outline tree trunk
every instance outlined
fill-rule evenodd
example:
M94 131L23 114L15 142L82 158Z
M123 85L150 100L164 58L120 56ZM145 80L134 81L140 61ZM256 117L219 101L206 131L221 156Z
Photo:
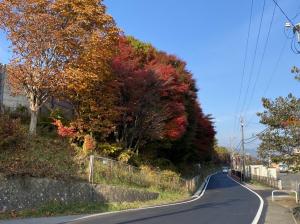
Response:
M38 114L38 110L31 110L31 117L30 124L29 133L32 135L36 135L37 122Z

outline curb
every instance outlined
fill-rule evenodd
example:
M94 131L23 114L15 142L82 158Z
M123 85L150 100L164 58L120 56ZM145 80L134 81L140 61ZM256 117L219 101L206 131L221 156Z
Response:
M201 199L201 198L204 194L208 184L211 177L212 176L218 173L220 171L216 172L207 176L204 182L197 191L190 199L190 200L178 202L176 202L168 204L163 204L154 206L150 206L146 207L129 209L117 211L110 212L98 213L90 215L85 216L81 218L74 219L69 221L70 223L72 222L81 220L93 217L102 216L110 214L125 213L135 211L139 211L143 210L150 209L165 207L178 205L183 204L190 203L197 200ZM63 223L58 223L60 224L67 223L65 222L61 222ZM196 194L199 193L199 195Z
M193 198L199 197L203 191L206 187L206 186L208 183L211 177L212 176L218 173L219 172L214 172L216 173L211 174L206 177L204 182L203 182L199 188L194 194L192 197Z
M294 213L294 209L292 208L290 208L291 214L292 212L292 217L295 224L298 224L298 222L296 218Z

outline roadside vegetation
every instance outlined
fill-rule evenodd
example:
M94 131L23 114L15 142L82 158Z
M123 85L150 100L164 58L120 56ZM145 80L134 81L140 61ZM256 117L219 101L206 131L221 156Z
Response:
M31 217L48 217L62 215L69 215L90 214L108 212L125 210L130 209L147 207L151 206L171 203L186 200L190 198L189 194L180 192L161 192L158 199L144 202L137 201L135 202L109 203L103 203L105 204L97 203L84 203L64 204L55 202L53 203L49 203L36 209L8 212L4 213L0 213L0 219L26 218Z
M257 113L260 119L260 123L266 127L258 136L261 141L258 150L259 157L267 164L270 158L275 163L288 165L290 170L296 172L300 171L300 158L298 150L299 146L299 142L300 120L299 116L300 110L300 99L292 94L289 94L285 97L280 96L273 100L265 98L262 99L262 104L265 111ZM297 75L295 76L296 80L300 80L300 71L297 67L293 67L292 72Z
M6 33L12 44L13 59L5 68L12 93L25 95L29 103L29 108L21 107L14 111L8 111L1 107L0 120L0 172L6 176L18 176L43 177L70 180L88 181L88 160L90 156L110 158L125 166L108 166L101 162L95 160L95 174L93 178L94 183L101 183L147 189L160 192L161 197L157 202L186 198L188 193L183 178L191 178L200 173L202 179L219 164L228 160L228 156L223 149L216 150L214 122L211 115L203 113L197 94L196 84L192 73L188 70L185 62L176 56L160 51L150 44L142 42L121 32L111 16L107 15L102 1L57 1L35 0L27 2L22 1L2 0L0 4L0 26ZM58 205L52 209L62 214L72 209L75 213L85 206L78 206L78 210ZM26 214L39 214L47 211L46 207ZM125 172L123 167L130 164L136 171ZM96 208L92 205L86 208L91 211ZM108 205L108 211L116 207ZM106 205L101 205L99 209L105 209ZM139 206L139 202L134 204L131 206Z
M50 178L74 181L88 181L88 171L89 155L100 156L104 156L98 150L89 150L87 155L82 147L74 146L70 144L70 140L59 135L56 130L52 122L46 122L41 119L38 124L38 134L33 137L27 133L28 121L25 117L16 116L16 112L7 112L0 116L1 138L0 142L1 146L0 155L0 173L7 177L20 176L24 176L44 178ZM217 165L212 162L205 164L203 163L200 170L194 166L189 176L184 176L173 165L169 167L165 165L161 167L149 165L151 161L147 163L134 166L128 162L115 158L112 164L95 159L94 176L94 183L113 185L146 190L159 193L159 199L147 202L121 203L96 204L92 203L86 204L71 204L67 205L55 203L51 203L36 209L5 213L0 214L0 218L32 217L74 214L84 214L98 212L121 210L129 208L134 208L183 200L187 199L193 192L189 192L184 178L189 178L200 174L201 181L209 174L213 172L217 169ZM214 154L214 160L218 163L223 159L222 155ZM20 108L17 110L24 110Z

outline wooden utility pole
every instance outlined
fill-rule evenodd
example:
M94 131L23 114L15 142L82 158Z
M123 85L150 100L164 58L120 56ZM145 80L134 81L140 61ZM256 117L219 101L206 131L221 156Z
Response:
M241 129L242 139L241 143L242 151L242 175L241 180L244 181L245 181L245 148L244 143L245 145L244 138L244 122L242 117L241 120Z

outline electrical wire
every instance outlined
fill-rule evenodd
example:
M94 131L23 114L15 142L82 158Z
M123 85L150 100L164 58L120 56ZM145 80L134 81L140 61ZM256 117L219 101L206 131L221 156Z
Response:
M244 139L244 143L247 144L251 143L252 142L253 142L259 138L259 134L260 135L267 131L269 129L267 128L266 128L254 136L246 139Z
M257 140L259 139L257 138L254 139L250 141L246 142L245 143L245 144L249 144L256 141Z
M248 28L246 43L245 55L244 57L243 64L242 75L239 92L238 97L237 106L236 104L235 114L239 113L238 112L239 105L240 103L243 86L245 76L246 64L248 55L249 47L249 42L251 29L252 23L252 18L253 10L254 0L251 0L250 15L249 23ZM234 122L234 129L235 129L237 121L237 117L235 117Z
M278 72L279 65L281 61L288 42L288 40L287 38L283 45L281 49L280 50L278 57L271 73L271 75L268 80L264 90L262 96L266 96L267 92L268 92L270 87L273 80L276 76L278 74L277 70ZM256 114L253 114L250 118L248 122L247 123L251 122L252 121ZM247 127L247 124L246 125Z
M282 13L290 23L293 27L295 27L294 23L292 21L287 15L277 2L276 0L272 0L278 8L279 8Z
M291 50L296 54L300 54L300 47L298 47L299 44L297 40L296 42L296 38L298 37L294 36L293 40L292 38L291 46Z
M255 47L254 54L251 66L250 73L247 86L245 95L241 110L241 114L245 113L244 112L244 109L246 105L247 97L248 99L248 94L251 82L252 82L252 79L254 67L257 55L258 46L261 33L261 29L264 15L265 10L265 6L266 0L264 0L263 5L262 12L261 14L259 26L258 33L256 38L256 42Z
M297 38L294 34L292 37L288 36L285 32L285 34L288 39L292 39L291 46L291 50L296 54L300 54L300 47L298 46L299 44L297 40L296 42L296 38ZM298 29L295 24L294 24L292 20L298 17L300 14L300 13L297 13L293 18L293 19L290 19L286 12L279 6L279 5L276 0L272 0L289 22L292 25L293 29L299 30Z
M268 30L267 37L264 46L262 55L258 69L257 75L256 75L250 96L250 98L248 104L246 108L246 112L249 108L249 106L250 106L253 99L254 94L257 84L258 81L261 73L262 68L262 64L263 64L266 52L268 45L269 40L272 27L274 19L276 9L276 5L274 5L274 7L270 23Z

